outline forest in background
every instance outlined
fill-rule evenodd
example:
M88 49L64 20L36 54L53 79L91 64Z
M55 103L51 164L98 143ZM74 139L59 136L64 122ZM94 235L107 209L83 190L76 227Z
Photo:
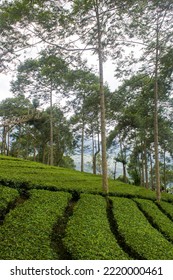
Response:
M13 71L13 79L10 87L15 97L3 100L0 104L1 128L2 134L1 153L54 165L74 168L74 163L71 157L72 153L77 150L81 157L81 171L84 172L84 163L85 139L91 143L92 166L94 174L102 172L103 182L103 191L108 192L108 183L107 156L108 152L114 155L115 162L121 162L123 172L120 180L156 190L157 200L161 198L161 189L166 191L173 178L173 166L172 162L173 150L172 138L173 134L172 120L173 114L172 94L173 50L172 46L173 24L173 5L172 0L163 2L158 0L132 1L100 0L46 1L13 0L15 1L1 1L0 22L1 43L0 47L1 71L6 72ZM104 64L108 58L113 62L115 77L122 84L113 92L104 81ZM87 64L86 53L98 59L98 69L94 69ZM40 51L35 56L26 58L24 54L26 50L36 48Z

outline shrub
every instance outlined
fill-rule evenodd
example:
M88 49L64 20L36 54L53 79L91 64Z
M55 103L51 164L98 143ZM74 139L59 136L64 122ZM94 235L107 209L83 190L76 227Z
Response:
M0 186L0 211L1 215L2 215L4 211L8 208L9 204L11 204L15 201L18 196L19 198L19 194L17 190L2 186Z
M104 198L100 196L96 195L82 194L80 200L75 208L74 213L67 225L66 231L66 235L64 239L64 243L68 250L71 254L74 259L128 259L128 257L125 253L119 246L115 238L110 229L109 224L107 219L106 206L106 202Z
M88 193L95 193L99 194L102 193L102 182L101 176L87 173L83 173L65 168L50 166L43 164L26 160L23 160L10 157L0 156L0 184L11 187L19 189L23 188L28 189L37 188L41 189L60 190L72 191L75 190L79 192ZM155 192L146 189L142 187L133 186L116 180L109 180L110 195L117 196L125 196L131 198L135 197L138 198L145 198L155 200ZM168 200L173 201L173 196L166 194L162 194L163 199L166 201Z
M53 227L59 217L63 215L64 210L71 195L68 193L53 192L40 190L31 190L31 197L23 204L17 206L14 210L10 211L7 215L5 220L3 226L0 227L0 258L5 260L8 259L53 259L58 258L54 251L51 247L51 236Z
M129 246L136 252L144 259L150 260L157 259L173 259L173 248L172 244L167 241L155 228L153 228L141 211L138 208L135 202L129 199L125 198L112 198L113 204L113 210L114 216L117 222L119 231L127 245Z
M162 213L154 202L142 199L135 199L140 208L148 218L151 223L161 232L162 232L167 239L173 242L173 224L169 218L164 214Z
M173 204L161 201L160 204L161 210L162 208L164 212L165 210L165 213L169 216L172 221L173 219Z

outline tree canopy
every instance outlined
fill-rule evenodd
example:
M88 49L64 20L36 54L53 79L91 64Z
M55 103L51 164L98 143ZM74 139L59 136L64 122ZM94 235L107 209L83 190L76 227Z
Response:
M81 171L84 171L84 138L90 139L93 161L93 171L96 172L96 156L100 153L102 164L102 188L105 193L109 193L108 180L107 151L116 143L115 160L123 164L123 177L126 182L128 175L137 184L156 190L157 200L161 199L161 190L168 185L166 174L171 173L172 163L172 94L172 61L173 51L172 47L173 25L172 13L173 9L173 1L149 0L114 1L110 0L71 0L67 1L39 0L32 1L24 0L4 1L0 3L0 31L1 37L0 52L1 71L9 72L11 68L15 74L11 84L11 89L15 98L3 100L0 105L1 120L14 117L18 117L32 113L41 112L42 116L38 119L31 119L19 125L14 129L2 125L2 151L7 151L22 156L25 145L28 147L27 158L30 154L34 159L52 164L60 164L65 156L69 156L75 145L80 146L81 164ZM110 71L114 73L120 84L116 89L111 91L105 81L105 62L109 59L114 65ZM97 61L97 66L94 70L87 60L87 54ZM6 136L12 132L6 145ZM34 138L29 141L29 133ZM39 150L37 144L42 143Z

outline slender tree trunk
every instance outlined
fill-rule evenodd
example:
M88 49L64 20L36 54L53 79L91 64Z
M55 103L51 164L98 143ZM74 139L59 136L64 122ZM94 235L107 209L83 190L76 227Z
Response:
M96 174L96 153L95 153L95 148L94 148L94 153L93 153L93 174ZM94 143L94 147L95 147L95 143ZM94 141L95 142L95 141Z
M142 177L142 166L140 169L140 186L143 186Z
M96 174L96 170L95 159L94 155L95 153L95 148L94 133L92 129L92 164L93 174Z
M151 189L154 190L154 186L153 177L153 167L152 156L150 152L150 167L151 179L150 177L151 185Z
M163 181L164 185L164 189L166 192L166 150L164 147L164 155L163 153L164 159L164 183Z
M122 161L123 167L123 174L124 182L127 182L126 167L126 164L123 162Z
M8 125L8 132L7 137L8 135L7 144L7 156L9 156L10 146L10 129Z
M113 171L114 180L116 180L117 166L117 161L115 159L114 168L114 173Z
M82 121L82 128L81 143L81 172L85 171L84 170L84 121Z
M144 163L145 163L144 160L144 155L143 146L143 142L141 145L142 149L141 156L141 186L145 187L143 186L145 185L144 174L145 174L144 167L145 166Z
M94 149L93 160L93 174L94 174L98 173L96 171L97 167L96 169L97 165L97 155L99 154L100 150L100 146L99 131L98 133L97 137L98 135L97 143L97 145L95 140L95 145L93 146L97 147L96 146L98 147Z
M142 186L142 170L141 165L140 154L138 154L137 158L138 166L138 170L140 178L140 186Z
M148 175L148 160L147 153L146 142L146 138L144 141L144 150L145 164L145 183L146 181L145 186L147 190L149 188Z
M105 98L104 89L103 70L103 55L102 44L101 40L102 36L100 21L99 12L98 6L99 6L98 0L95 0L95 7L97 23L98 44L98 52L99 66L99 70L100 90L100 100L101 120L101 137L102 157L102 187L104 192L107 193L109 192L108 185L107 163L106 148L106 131L105 112Z
M50 100L50 165L53 165L54 163L53 147L53 111L52 113L53 108L52 93L52 87L51 85Z
M83 101L82 110L82 126L81 141L81 172L85 171L84 170L84 141L85 125L85 110L84 106L85 102L85 92L82 97Z
M5 155L6 145L6 138L8 127L6 126L4 126L3 129L2 144L1 154L4 155Z
M126 166L126 155L127 154L123 153L123 149L121 137L119 137L120 147L121 161L123 169L123 178L124 182L127 182Z
M156 197L157 201L160 201L161 197L160 184L160 176L159 157L159 149L158 130L158 71L159 53L159 17L158 19L156 33L156 52L155 71L155 76L154 95L154 140L155 158L155 167L156 185Z

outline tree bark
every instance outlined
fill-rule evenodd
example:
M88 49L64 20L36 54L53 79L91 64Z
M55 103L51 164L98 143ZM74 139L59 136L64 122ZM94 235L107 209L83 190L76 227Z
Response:
M81 172L85 171L84 170L84 121L82 121L82 128L81 143Z
M153 168L152 155L150 151L150 171L151 177L150 175L151 185L151 189L154 190L155 190L153 178Z
M7 127L5 125L3 128L2 142L1 151L2 156L3 155L5 155L6 141L6 136L7 132L5 131L7 131Z
M160 181L160 176L159 157L159 149L158 130L158 71L159 53L159 16L158 18L156 32L156 52L155 71L154 90L154 140L155 158L155 167L156 185L156 197L157 201L159 201L161 200Z
M163 181L164 185L164 189L166 192L166 150L164 147L164 154L163 152L164 160L164 179L163 177L164 183Z
M53 165L54 163L53 147L53 111L52 113L53 108L52 93L52 88L51 86L50 97L50 165Z
M145 162L144 161L144 155L143 146L143 142L141 145L142 149L141 156L141 186L145 187L144 186L145 184L144 181L144 173L145 175L144 166Z
M145 164L145 186L147 190L149 188L148 175L148 160L147 153L147 149L146 145L147 147L146 140L145 138L144 141L144 150Z
M98 135L98 141L97 139L98 143L96 145L96 139L95 142L95 146L94 143L94 138L93 141L93 174L96 174L97 172L97 155L99 154L100 150L100 144L99 135L99 131L98 133L97 137ZM97 145L96 152L95 150L94 146L95 148Z
M114 168L113 177L115 181L116 179L117 167L117 163L116 159L114 164Z
M122 162L123 168L123 174L124 182L127 183L127 179L126 170L126 163L124 162Z
M99 67L99 71L100 91L100 100L101 120L101 138L102 158L102 186L103 192L107 193L109 192L108 185L107 163L106 148L106 131L105 112L105 99L104 88L103 69L103 60L102 39L101 25L100 23L99 10L98 6L99 6L98 0L96 0L95 3L96 4L95 7L97 23L98 44L98 51Z

